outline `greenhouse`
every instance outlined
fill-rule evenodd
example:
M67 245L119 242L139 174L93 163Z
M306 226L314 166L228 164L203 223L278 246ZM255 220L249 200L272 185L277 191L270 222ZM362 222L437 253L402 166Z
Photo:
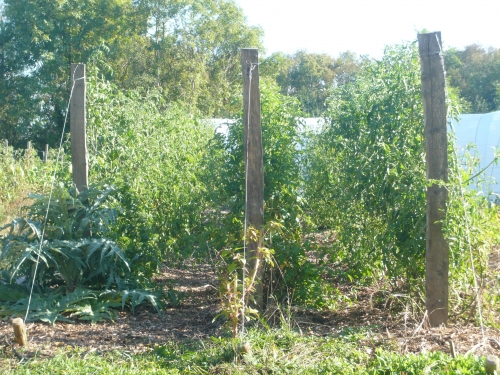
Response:
M495 161L495 156L500 145L500 111L483 114L465 114L461 115L458 121L452 121L452 129L455 133L457 149L459 156L463 156L466 151L479 158L479 164L477 172L485 170L485 180L480 189L486 194L492 193L496 195L500 193L500 166ZM470 187L474 188L475 184Z

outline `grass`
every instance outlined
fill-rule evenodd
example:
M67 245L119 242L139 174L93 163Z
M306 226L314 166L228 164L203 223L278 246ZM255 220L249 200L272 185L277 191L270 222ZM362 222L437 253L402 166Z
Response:
M80 348L68 348L57 351L51 358L35 357L29 360L20 362L9 357L7 348L0 354L0 366L7 375L28 374L209 374L386 374L484 374L484 358L475 356L463 356L459 355L455 358L440 352L432 352L402 355L395 352L390 342L378 341L369 329L356 330L348 329L335 336L327 337L306 336L287 329L251 329L245 339L252 348L251 353L241 354L242 341L229 338L214 338L202 341L171 342L161 345L152 346L148 352L136 355L121 351L101 353L86 351Z
M43 163L35 149L28 152L24 150L15 150L11 147L6 148L0 145L0 226L23 214L23 207L27 206L33 201L27 197L32 193L43 193L48 190L54 173L55 155L46 163ZM68 170L69 164L68 158L66 158L66 163L60 162L57 177L57 181L69 181L71 177Z
M156 363L151 355L131 355L125 352L116 351L99 355L94 353L90 354L80 348L69 348L57 351L52 358L46 359L36 357L26 362L8 363L5 360L0 363L3 370L2 374L70 374L74 375L87 374L170 374L169 370L163 368Z

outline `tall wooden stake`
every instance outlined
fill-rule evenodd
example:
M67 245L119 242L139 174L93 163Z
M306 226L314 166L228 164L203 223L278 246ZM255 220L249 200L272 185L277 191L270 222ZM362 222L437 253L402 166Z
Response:
M419 34L418 38L421 67L425 130L427 177L430 180L448 182L447 137L447 122L444 63L441 46L441 32ZM430 325L434 327L447 323L448 313L448 283L449 261L449 247L442 230L442 221L445 217L446 211L447 188L438 184L434 184L427 188L426 262L426 306Z
M241 49L241 61L243 77L244 121L244 152L246 175L246 205L245 203L247 227L252 227L260 231L263 229L264 221L264 187L262 133L260 111L259 67L258 64L258 49ZM257 263L258 269L256 276L257 284L253 295L255 303L257 309L262 310L263 306L263 287L262 283L265 269L262 258L259 254L257 241L248 241L247 263L249 272L253 272Z
M70 125L73 181L79 192L86 190L88 186L88 161L86 141L86 93L85 68L85 64L71 64L71 79L73 90L70 103Z
M46 163L47 163L48 159L49 146L47 143L45 146L45 150L43 154L43 162Z

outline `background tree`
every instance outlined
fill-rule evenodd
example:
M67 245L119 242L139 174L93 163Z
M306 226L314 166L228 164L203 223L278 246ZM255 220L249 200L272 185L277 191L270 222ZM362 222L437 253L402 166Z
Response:
M190 0L173 1L169 0L139 0L136 5L138 10L147 16L148 22L147 32L131 41L130 48L134 52L124 54L121 60L114 63L117 83L124 88L149 87L153 85L161 88L167 101L180 101L192 108L197 108L206 116L227 116L240 110L231 106L234 97L241 94L239 57L240 49L245 46L251 46L262 49L261 39L263 34L260 28L247 26L242 10L231 0L212 0L201 2Z
M298 51L293 57L294 62L288 74L289 81L288 94L297 97L302 104L306 112L313 116L319 115L324 109L329 87L333 86L336 66L333 58L326 54L310 54L303 51Z
M291 55L280 52L275 52L269 56L262 59L259 67L260 71L260 74L264 80L270 80L275 82L279 87L282 94L288 94L288 74L293 64L293 59Z
M248 27L241 9L231 0L212 0L201 2L190 0L81 0L6 0L0 23L0 39L2 43L0 74L1 74L0 95L6 99L0 105L0 129L4 137L20 146L28 139L42 145L46 143L55 144L61 131L70 90L70 64L79 62L90 63L121 88L143 88L144 93L153 87L161 88L162 96L169 102L182 102L192 109L200 109L205 116L226 115L235 111L230 108L235 96L240 94L240 86L233 84L239 80L239 49L244 46L261 47L262 29Z
M470 111L474 113L484 113L496 110L500 108L500 104L497 99L497 88L500 83L500 49L489 48L487 50L477 44L473 44L468 46L463 50L450 49L445 52L445 64L450 85L458 88L462 97L471 104Z
M5 114L0 118L2 130L10 128L16 134L11 134L17 143L29 139L39 143L55 143L61 131L70 89L70 63L97 61L101 52L105 52L111 59L118 45L132 33L136 32L131 21L134 11L131 0L84 0L80 1L68 0L5 0L1 32L2 50L0 94L9 99L2 103L0 112Z
M341 54L336 59L326 54L318 54L299 51L292 55L287 55L280 52L272 54L262 62L262 76L273 78L280 88L282 94L297 98L301 104L303 109L308 116L320 116L326 109L326 100L331 89L350 81L358 70L362 60L349 51Z
M358 56L354 53L350 51L345 51L347 52L340 53L338 57L336 58L335 63L337 67L336 71L336 75L334 81L334 87L338 87L345 84L351 83L355 79L356 75L361 69L364 64L370 60L367 56Z

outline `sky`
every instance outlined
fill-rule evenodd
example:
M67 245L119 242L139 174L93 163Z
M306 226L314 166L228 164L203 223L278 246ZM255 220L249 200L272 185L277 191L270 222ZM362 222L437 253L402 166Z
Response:
M418 1L394 0L235 0L246 16L249 25L263 27L265 34L264 39L265 55L280 51L290 54L302 49L312 53L326 53L334 57L348 50L359 55L368 55L375 58L381 58L385 46L416 40L418 30L441 31L444 50L451 47L459 49L474 43L487 47L500 48L500 0L422 0Z

